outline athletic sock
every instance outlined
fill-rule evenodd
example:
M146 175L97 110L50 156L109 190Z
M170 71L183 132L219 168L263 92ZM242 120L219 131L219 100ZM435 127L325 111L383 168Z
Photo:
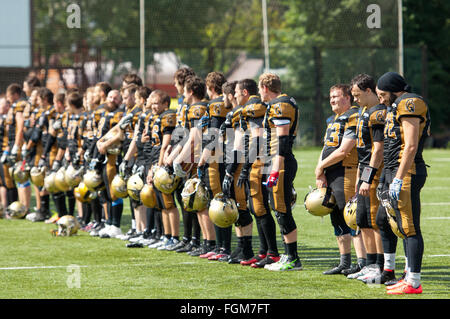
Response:
M384 254L376 254L376 263L379 267L381 271L383 270L384 266Z
M351 264L351 253L347 253L349 254L344 254L340 255L340 263L339 265L345 268L349 268Z
M287 255L293 259L298 259L297 245L297 241L294 242L286 244Z
M254 256L252 245L252 236L244 236L242 237L242 241L243 247L242 245L244 257L246 259L248 259Z
M418 288L420 286L420 282L421 274L419 273L409 272L407 280L407 282L411 284L413 288Z
M395 260L396 254L394 253L384 253L384 269L387 270L395 270Z
M366 256L367 265L369 265L376 264L377 258L377 254L368 253L366 254L367 258Z

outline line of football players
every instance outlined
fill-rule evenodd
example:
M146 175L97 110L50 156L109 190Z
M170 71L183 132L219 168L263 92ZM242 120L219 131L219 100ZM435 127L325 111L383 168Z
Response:
M430 118L428 108L422 97L411 92L411 88L402 76L393 72L388 72L375 81L373 77L366 74L360 74L354 77L349 85L336 85L330 88L330 103L335 116L330 119L324 139L324 145L315 170L317 189L311 190L305 198L305 205L309 212L318 216L330 215L340 253L340 261L338 265L323 274L344 274L350 279L358 279L367 284L386 284L388 294L415 294L423 292L420 282L423 251L423 240L420 228L420 191L426 180L427 170L422 154L426 137L429 136ZM403 240L406 261L403 274L399 280L395 278L395 261L398 238ZM355 265L351 266L351 246L353 242L358 261Z
M145 88L138 76L130 74L125 77L120 90L114 90L108 83L102 82L84 92L74 89L54 95L49 89L41 87L37 78L27 78L23 88L15 83L8 87L2 123L3 132L2 181L7 193L2 198L8 217L59 224L56 234L65 235L74 233L78 221L84 231L101 238L119 238L128 241L127 247L147 247L186 253L202 258L274 270L300 270L302 266L297 251L297 228L291 212L297 196L293 186L298 164L291 150L298 130L299 111L294 99L281 93L281 82L278 76L268 73L261 75L258 83L250 79L228 83L221 72L212 72L203 80L191 68L182 68L175 73L174 82L180 95L178 110L170 109L171 100L167 92ZM121 229L124 200L130 200L132 223L131 230L123 235ZM273 211L282 234L285 253L280 255L277 247L276 224ZM252 247L254 221L258 232L259 249L256 254ZM31 186L36 198L36 211L30 211ZM231 246L233 224L237 239L237 247ZM50 196L57 213L50 214ZM180 216L184 230L180 239Z

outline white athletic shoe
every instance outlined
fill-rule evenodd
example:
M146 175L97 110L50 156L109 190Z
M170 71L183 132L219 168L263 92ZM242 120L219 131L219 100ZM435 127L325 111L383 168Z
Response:
M108 234L110 238L119 238L117 237L122 236L122 232L120 228L116 226L112 225L111 225L109 229L107 234Z
M109 230L112 225L105 224L105 227L99 231L98 236L102 238L106 238L109 237L108 234Z
M349 279L357 279L360 277L365 276L371 272L376 271L377 268L379 270L378 266L376 264L372 264L370 265L364 266L360 271L356 273L350 274L346 277Z

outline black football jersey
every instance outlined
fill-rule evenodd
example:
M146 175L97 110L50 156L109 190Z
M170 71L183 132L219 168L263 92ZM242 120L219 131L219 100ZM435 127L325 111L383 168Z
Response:
M384 124L386 116L386 105L380 104L369 108L365 107L361 109L357 126L357 146L358 158L360 165L364 165L366 166L370 164L371 155L373 151L373 142L383 142L384 138Z

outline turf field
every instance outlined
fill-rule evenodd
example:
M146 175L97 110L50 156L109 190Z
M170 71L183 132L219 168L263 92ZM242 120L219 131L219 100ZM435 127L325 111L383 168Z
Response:
M425 244L422 278L424 294L412 296L387 296L383 285L367 286L361 282L347 279L343 276L324 276L321 272L338 262L338 251L329 217L320 218L309 215L304 209L303 200L309 185L314 186L313 171L320 149L300 149L295 154L300 166L294 183L298 194L295 216L299 231L299 252L304 267L303 271L281 273L206 260L182 254L145 248L125 248L125 242L117 239L107 239L93 238L83 232L71 238L52 237L49 231L56 226L22 220L0 220L0 299L55 299L110 299L114 298L133 299L349 299L448 299L450 295L450 251L448 241L450 234L450 150L426 150L424 156L430 166L428 180L422 192L422 228ZM128 200L125 207L122 230L127 231L130 225L130 216ZM404 266L403 247L399 241L397 269L399 274ZM255 237L253 244L255 252L259 243ZM357 260L353 252L353 261Z

